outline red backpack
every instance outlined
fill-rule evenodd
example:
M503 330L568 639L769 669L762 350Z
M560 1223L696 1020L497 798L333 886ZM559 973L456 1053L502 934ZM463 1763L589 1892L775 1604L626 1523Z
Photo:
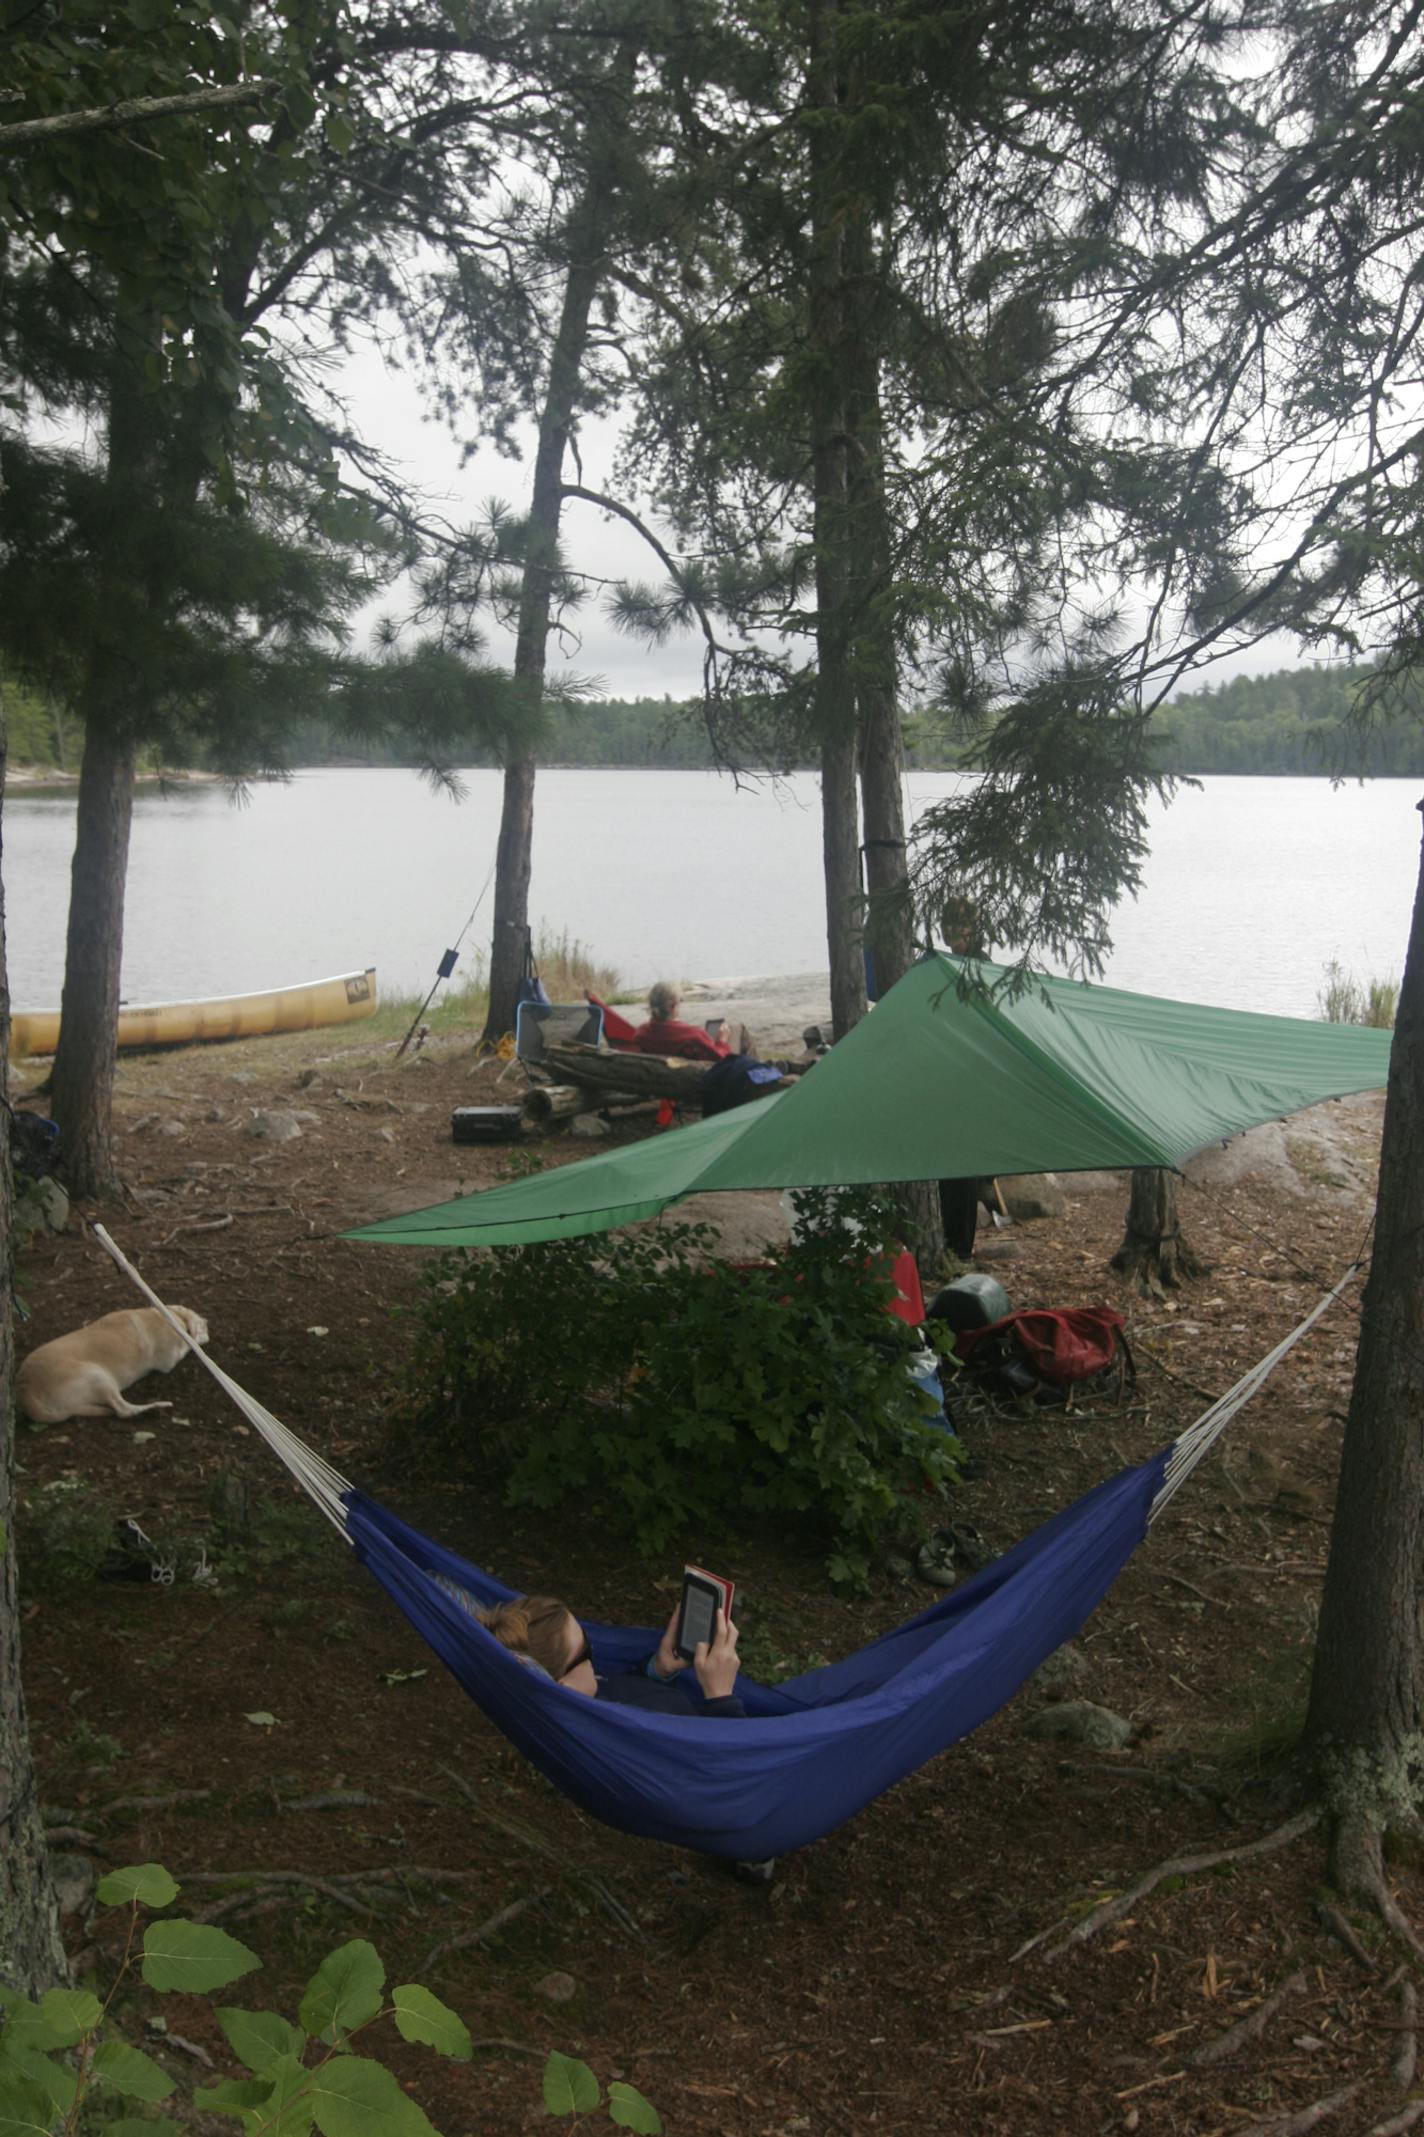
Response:
M1108 1306L1062 1309L1024 1309L982 1328L959 1331L956 1340L956 1352L968 1365L998 1363L1006 1357L1020 1357L1041 1380L1056 1388L1066 1388L1106 1369L1114 1362L1120 1343L1128 1375L1135 1380L1135 1368L1125 1335L1123 1314Z

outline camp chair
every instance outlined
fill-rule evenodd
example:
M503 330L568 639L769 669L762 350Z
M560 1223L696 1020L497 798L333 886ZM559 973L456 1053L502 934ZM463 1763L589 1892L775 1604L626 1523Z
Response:
M518 1004L516 1012L516 1057L527 1067L545 1065L549 1042L560 1044L579 1043L598 1046L603 1036L603 1012L601 1006L586 1002L569 1004L547 1003L526 999Z

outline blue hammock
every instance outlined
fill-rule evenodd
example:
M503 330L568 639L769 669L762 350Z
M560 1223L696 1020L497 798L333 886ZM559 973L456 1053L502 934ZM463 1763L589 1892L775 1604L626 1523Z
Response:
M1166 1454L1103 1483L927 1610L848 1658L774 1687L737 1679L747 1719L712 1722L690 1708L686 1717L591 1699L529 1671L432 1578L448 1578L488 1605L517 1592L436 1544L358 1491L344 1495L345 1527L358 1556L482 1710L555 1786L591 1815L624 1831L731 1859L777 1856L817 1839L996 1712L1054 1649L1078 1632L1146 1532L1149 1512L1163 1485ZM582 1622L600 1675L638 1666L657 1645L659 1630Z
M449 1582L485 1605L510 1599L516 1591L426 1537L356 1489L224 1372L189 1336L103 1230L94 1235L170 1323L483 1711L555 1786L591 1815L624 1831L734 1860L776 1856L819 1838L995 1713L1055 1649L1080 1629L1156 1518L1241 1407L1359 1271L1354 1266L1296 1327L1162 1454L1099 1485L924 1612L843 1660L773 1687L738 1677L746 1718L710 1721L696 1712L696 1680L684 1672L691 1699L686 1717L588 1698L524 1667L440 1583ZM583 1622L600 1675L638 1666L659 1642L658 1629Z

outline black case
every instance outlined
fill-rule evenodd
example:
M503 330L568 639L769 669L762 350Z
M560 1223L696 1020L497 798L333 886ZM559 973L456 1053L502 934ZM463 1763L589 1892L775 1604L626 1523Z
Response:
M451 1139L458 1144L488 1143L511 1139L518 1133L522 1110L517 1106L456 1107L451 1116Z

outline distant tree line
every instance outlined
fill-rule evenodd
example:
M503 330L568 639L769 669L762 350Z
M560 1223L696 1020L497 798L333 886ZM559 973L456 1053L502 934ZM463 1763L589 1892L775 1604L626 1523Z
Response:
M1368 666L1313 666L1237 678L1175 697L1155 715L1152 730L1158 763L1167 772L1189 774L1424 776L1424 734L1418 685L1396 684L1390 710L1401 716L1364 729L1350 717L1357 691L1377 674ZM699 698L683 701L666 694L550 708L543 757L549 766L704 769L715 761ZM35 692L12 687L7 693L12 757L16 763L76 769L77 739L61 708ZM292 732L292 762L306 767L355 762L396 766L418 761L395 737L371 738L354 757L351 738L319 720L304 720ZM912 716L906 723L907 762L921 770L975 769L978 753ZM470 747L469 763L493 768L500 760L493 745ZM814 766L813 752L802 753L801 765Z

